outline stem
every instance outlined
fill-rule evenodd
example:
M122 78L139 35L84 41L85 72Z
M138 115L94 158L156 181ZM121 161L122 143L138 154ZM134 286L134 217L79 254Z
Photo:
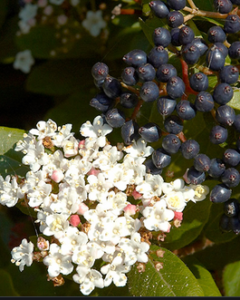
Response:
M135 119L137 114L139 111L139 110L141 107L144 101L142 99L138 101L138 103L135 108L130 118L131 119L135 120L133 119Z
M182 67L182 78L185 85L185 93L182 98L182 100L187 99L188 94L193 94L197 95L198 93L191 88L190 85L188 74L188 66L186 62L182 59L180 59Z
M197 9L196 5L194 4L193 0L188 0L188 2L191 8L193 9Z
M122 87L123 87L136 94L139 96L139 91L132 87L125 84L126 83L121 82Z
M195 16L200 16L204 17L217 18L224 19L229 15L227 14L222 14L215 12L211 12L199 10L197 12L196 10Z
M183 132L182 131L178 134L177 135L178 137L183 143L187 141L187 139Z
M193 9L188 7L189 6L186 6L182 9L185 11L192 13L193 11Z
M212 71L208 68L201 65L195 65L196 68L203 73L207 75L212 75L216 73Z
M120 14L123 15L129 15L140 14L138 15L142 14L142 11L133 9L121 9L121 10Z
M184 23L185 23L189 20L193 18L195 15L193 14L188 14L188 15L184 17Z
M226 39L223 43L228 49L231 45L230 42L229 44L227 40Z

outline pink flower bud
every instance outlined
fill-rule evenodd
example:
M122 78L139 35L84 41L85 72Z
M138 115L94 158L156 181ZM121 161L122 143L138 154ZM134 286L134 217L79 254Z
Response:
M176 219L180 221L184 220L183 219L183 213L182 212L178 212L174 211L174 220L176 220Z
M98 174L102 171L98 170L95 170L97 169L93 168L86 174L89 175L93 175L98 176Z
M126 211L124 212L130 215L134 215L136 212L136 205L129 204L122 210Z
M43 251L44 250L49 250L49 241L45 240L43 237L39 237L37 241L37 245L39 249L39 250Z
M140 193L136 191L136 189L134 189L134 192L133 190L132 195L134 198L136 200L142 197L142 193L141 195Z
M62 171L60 170L55 170L52 172L51 179L57 183L59 183L64 177L64 175Z
M82 149L83 147L84 149L85 141L86 140L81 140L78 144L78 148Z
M72 226L76 227L81 223L80 219L78 215L71 215L69 222Z
M83 203L80 203L79 206L77 213L81 215L82 215L88 210L89 210L88 206Z
M166 232L170 232L171 225L170 222L168 228Z

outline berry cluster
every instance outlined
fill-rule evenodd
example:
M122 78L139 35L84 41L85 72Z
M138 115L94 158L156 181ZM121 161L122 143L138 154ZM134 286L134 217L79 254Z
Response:
M184 176L185 181L195 185L203 183L207 177L217 179L221 182L211 190L210 199L213 203L222 203L228 201L232 193L232 188L238 186L240 179L240 175L237 167L240 162L240 140L237 140L236 149L226 148L222 158L211 158L205 154L200 152L200 144L195 140L184 136L184 123L194 118L199 113L211 113L216 124L211 128L209 138L211 143L219 145L227 141L230 126L238 133L240 132L240 114L236 114L234 109L229 104L237 87L239 75L238 66L230 65L226 60L227 56L232 60L240 60L240 42L236 40L229 44L227 38L240 31L240 17L232 10L237 1L223 0L214 1L215 9L222 14L228 14L225 20L223 28L219 26L212 26L207 33L207 41L194 35L194 31L184 23L184 15L180 12L186 5L186 0L169 1L163 2L158 0L149 2L152 13L155 17L167 20L168 26L155 28L152 35L154 46L148 53L139 49L135 49L124 55L123 60L127 65L121 73L121 80L110 76L108 66L102 62L96 63L91 70L95 85L101 90L90 102L90 105L102 112L102 116L108 124L114 128L121 127L121 133L124 143L128 145L140 137L150 143L161 141L161 147L154 150L151 158L145 162L148 172L154 174L161 174L163 169L170 165L172 156L180 151L185 159L193 159L193 165L186 172ZM163 128L157 123L149 122L142 126L137 125L137 114L144 102L149 103L156 102L158 111L164 121ZM182 79L178 74L174 65L168 63L170 52L174 52L181 62L183 70ZM214 88L210 88L208 74L218 75L218 82ZM188 66L193 70L200 69L199 62L207 65L197 72L188 74ZM127 119L122 108L133 109L132 115ZM195 95L195 101L190 100L189 95Z

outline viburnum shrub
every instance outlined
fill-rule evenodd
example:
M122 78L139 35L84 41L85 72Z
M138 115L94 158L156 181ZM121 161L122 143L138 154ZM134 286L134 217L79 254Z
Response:
M52 281L58 295L129 296L236 296L240 294L235 275L240 271L240 207L239 203L240 161L240 95L239 91L240 29L240 13L238 0L195 1L191 0L139 1L115 1L110 18L102 19L105 7L102 2L100 10L82 11L85 15L80 25L88 34L95 38L108 26L111 34L112 27L107 22L123 28L118 37L127 49L119 61L107 61L112 35L102 40L107 55L83 71L90 73L95 94L89 97L89 108L94 109L95 116L92 120L87 114L77 133L73 133L74 122L59 124L51 118L37 122L36 127L24 132L20 130L2 127L0 132L2 137L0 191L0 204L10 209L15 206L29 216L35 230L35 235L23 238L11 251L11 262L17 266L21 272L36 264L41 264L47 281ZM74 24L72 15L62 13L77 10L80 1L57 0L21 1L24 5L19 14L21 35L30 35L40 18L36 15L45 14L44 22L50 22L49 16L56 8L55 21L60 27ZM14 67L28 73L34 62L31 51L27 49L16 56ZM126 33L129 28L138 28L136 39L130 42ZM49 55L63 59L63 48L58 53L52 49ZM77 35L65 52L70 54ZM30 73L29 82L30 90L34 80Z

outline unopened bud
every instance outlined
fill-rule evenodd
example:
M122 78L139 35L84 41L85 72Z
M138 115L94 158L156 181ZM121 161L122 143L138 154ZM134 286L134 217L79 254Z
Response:
M133 196L135 200L140 199L142 196L142 194L141 194L135 190L132 192L132 196Z
M183 219L183 213L181 212L176 212L175 210L174 215L174 220L175 220L178 219L176 220L182 221Z
M163 269L163 263L161 262L155 262L154 266L157 271L161 271L159 270Z
M69 222L73 227L77 227L81 222L79 216L77 215L71 215Z
M51 179L57 183L59 183L64 177L64 175L62 171L60 170L55 170L52 172Z
M37 246L41 251L45 250L49 250L49 241L44 239L44 238L40 236L39 238L38 236L37 242Z
M88 210L89 210L88 206L86 204L82 203L80 203L79 206L77 213L81 215L85 215L83 214Z
M136 205L129 204L123 209L126 214L130 215L134 215L136 212Z

